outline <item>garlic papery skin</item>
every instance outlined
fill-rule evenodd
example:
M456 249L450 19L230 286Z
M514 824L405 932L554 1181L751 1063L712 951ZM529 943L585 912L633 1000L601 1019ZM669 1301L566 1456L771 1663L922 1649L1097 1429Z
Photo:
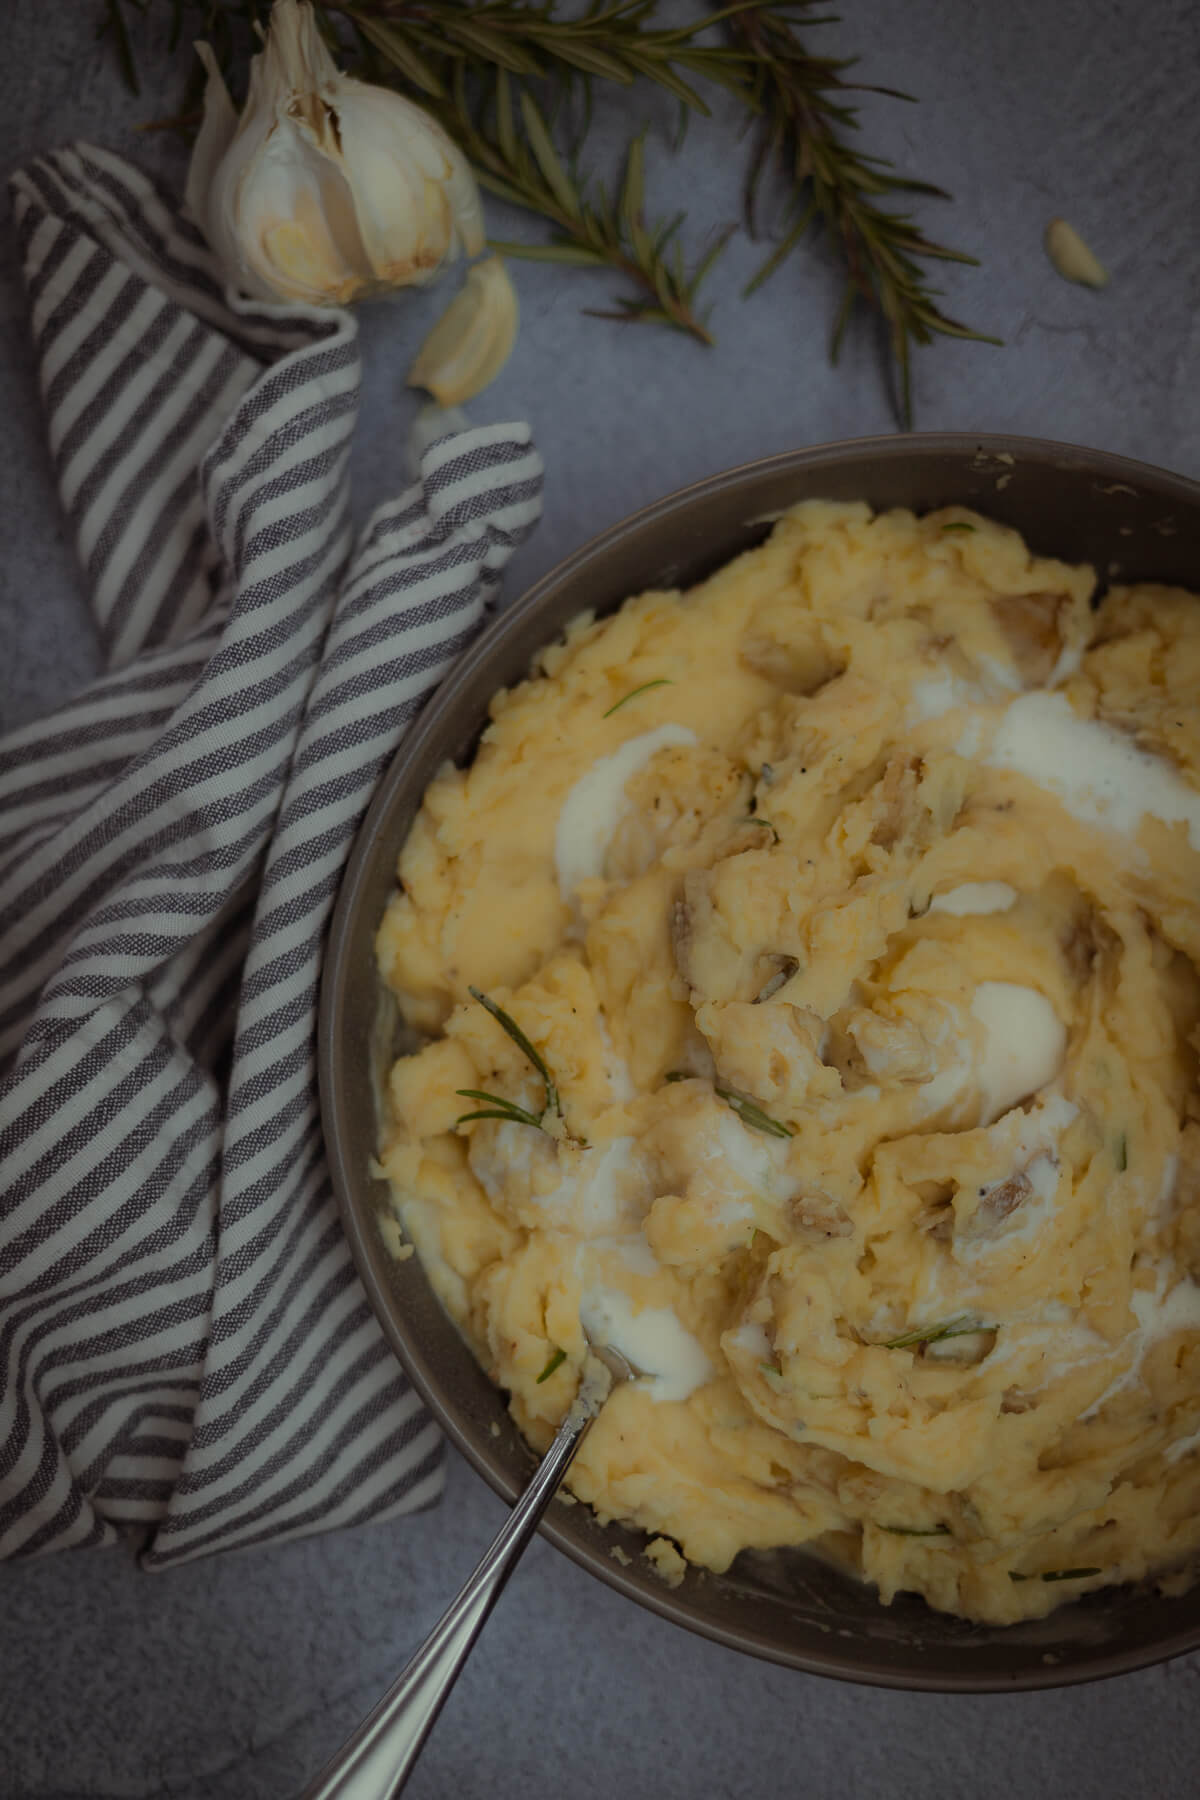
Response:
M425 339L407 376L408 385L425 388L442 407L457 406L476 395L495 378L511 353L518 329L518 306L515 290L502 259L494 254L470 268L463 287Z
M340 74L322 38L308 0L276 0L264 49L252 60L247 101L238 120L210 51L198 45L208 73L204 120L189 172L187 201L231 281L255 298L339 306L372 293L429 282L461 251L477 256L485 244L480 196L467 162L434 118L403 96Z

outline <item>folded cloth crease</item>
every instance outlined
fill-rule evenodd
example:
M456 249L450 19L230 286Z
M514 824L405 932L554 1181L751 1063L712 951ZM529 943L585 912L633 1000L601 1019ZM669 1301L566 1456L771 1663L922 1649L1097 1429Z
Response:
M353 538L347 466L361 382L357 329L348 313L265 306L227 296L203 239L129 163L91 145L75 145L39 159L13 179L14 202L52 458L109 668L85 693L0 743L0 1556L111 1542L135 1530L147 1567L415 1510L438 1495L441 1441L371 1315L341 1232L322 1149L315 1076L315 1024L322 950L345 858L375 783L417 709L482 624L506 562L540 516L541 464L523 423L464 429L425 450L418 480Z

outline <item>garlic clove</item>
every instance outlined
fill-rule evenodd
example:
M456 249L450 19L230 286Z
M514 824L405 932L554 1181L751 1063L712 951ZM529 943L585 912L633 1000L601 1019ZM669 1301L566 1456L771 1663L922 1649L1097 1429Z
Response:
M483 249L482 211L477 186L461 153L430 114L400 95L348 80L339 82L338 111L341 150L369 259L378 278L388 285L420 285L431 280L469 237Z
M203 229L207 212L208 200L217 168L233 140L238 128L238 117L214 54L208 42L198 42L193 46L206 74L202 121L191 156L185 190L185 202L193 216Z
M1064 218L1054 218L1046 227L1044 242L1047 253L1055 268L1064 279L1099 289L1107 285L1109 278L1108 273L1078 232Z
M487 246L480 193L474 175L464 154L445 133L440 147L444 160L442 170L436 176L455 223L457 242L468 258L480 256Z
M317 304L345 304L370 290L374 284L370 261L359 230L353 196L339 165L317 149L307 134L280 120L266 143L241 175L233 211L244 268L274 297Z
M492 381L509 358L516 336L519 315L516 294L502 258L494 254L470 269L465 284L424 341L407 377L408 385L425 388L444 407L456 406L476 395Z
M465 156L451 143L451 167L446 189L456 222L459 239L463 251L468 258L480 256L486 247L486 236L481 199L475 179Z

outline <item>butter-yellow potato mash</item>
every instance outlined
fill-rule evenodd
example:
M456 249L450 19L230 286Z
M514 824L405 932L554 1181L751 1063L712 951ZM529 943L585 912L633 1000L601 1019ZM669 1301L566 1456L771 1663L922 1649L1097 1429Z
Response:
M521 686L498 694L475 761L435 778L399 862L400 885L377 936L380 970L428 1044L392 1067L380 1157L401 1221L442 1298L534 1446L543 1448L573 1397L589 1339L614 1343L642 1373L610 1398L571 1470L575 1495L719 1572L744 1548L809 1545L874 1582L883 1600L910 1589L941 1610L1000 1623L1042 1614L1087 1589L1183 1566L1200 1545L1200 601L1166 587L1115 587L1093 611L1094 572L1031 554L1016 533L957 508L925 516L808 501L783 516L767 541L689 592L647 592L605 620L577 619ZM495 1014L515 1020L545 1075Z

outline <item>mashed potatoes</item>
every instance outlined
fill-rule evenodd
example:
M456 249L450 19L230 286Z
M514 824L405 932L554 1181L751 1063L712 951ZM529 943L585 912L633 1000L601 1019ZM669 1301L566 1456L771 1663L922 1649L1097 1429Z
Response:
M1016 534L957 509L928 516L809 502L786 515L768 541L689 593L649 592L600 623L580 618L519 688L497 695L477 759L434 780L400 861L400 883L377 939L381 972L429 1044L392 1068L382 1160L403 1223L439 1292L534 1446L544 1447L573 1396L589 1336L616 1344L644 1373L611 1396L569 1478L577 1496L719 1572L745 1547L813 1545L892 1594L913 1589L939 1609L999 1623L1042 1614L1084 1590L1182 1564L1200 1545L1200 1032L1200 603L1174 589L1117 588L1092 612L1093 572L1032 556ZM545 1067L544 1076L472 989L512 1015Z

